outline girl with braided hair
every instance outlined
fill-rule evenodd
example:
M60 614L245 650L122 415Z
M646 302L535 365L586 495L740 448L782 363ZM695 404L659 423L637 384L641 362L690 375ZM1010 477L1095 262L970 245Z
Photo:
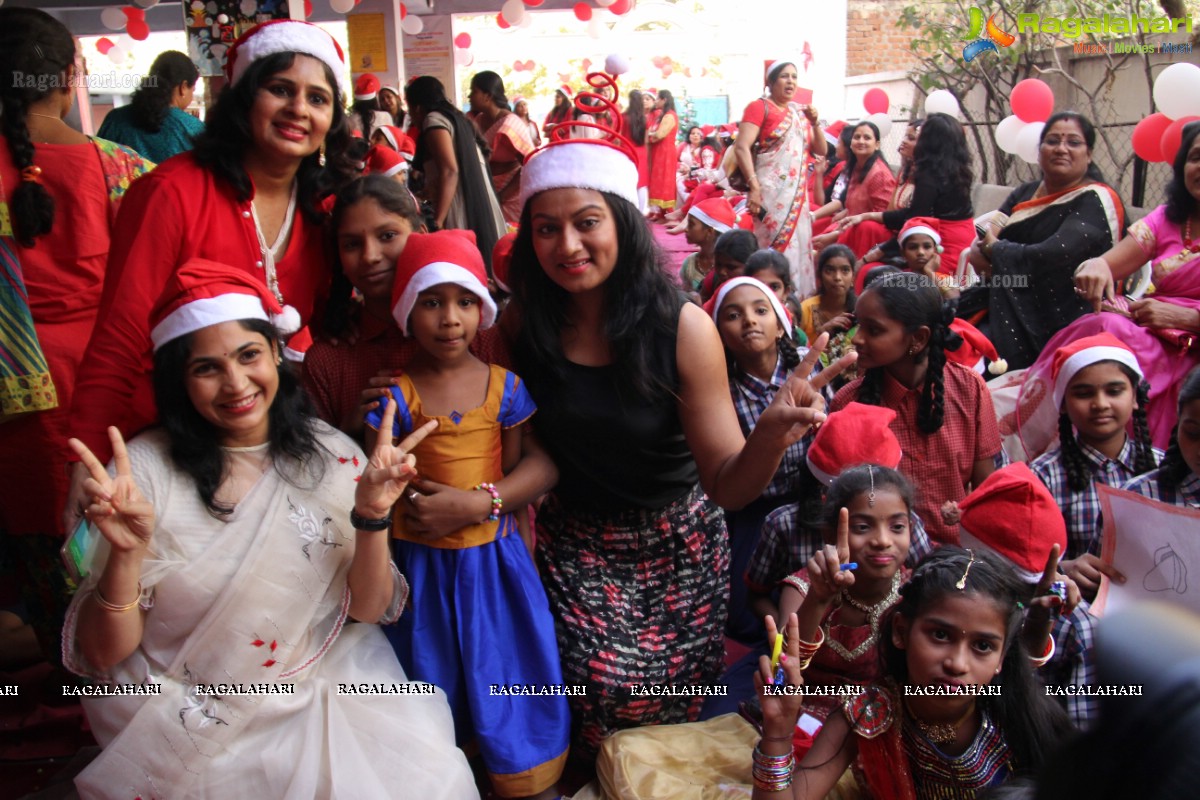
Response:
M995 469L995 458L1002 450L993 404L986 385L977 372L947 359L944 351L958 348L961 339L948 327L953 320L953 306L944 306L937 285L924 274L890 272L874 277L855 304L855 317L858 328L851 342L858 354L859 377L841 389L830 404L834 412L853 402L884 406L898 412L890 426L900 440L903 453L900 470L918 486L917 512L927 524L931 539L940 544L957 543L957 526L942 519L940 508L948 502L961 500L972 486L977 486Z
M152 166L130 150L106 141L89 138L65 124L79 76L74 40L69 30L48 14L31 8L4 8L0 12L0 263L0 422L4 422L0 445L0 561L16 565L18 582L43 652L54 664L59 661L58 633L68 598L57 551L66 532L57 513L66 500L67 422L82 353L96 320L113 222L119 201L132 180Z
M1127 483L1123 488L1161 502L1183 507L1200 508L1200 366L1191 370L1184 379L1180 388L1177 409L1177 423L1171 434L1170 442L1158 468Z
M1069 538L1062 565L1065 572L1072 577L1090 602L1095 596L1102 574L1119 578L1119 573L1100 560L1100 505L1096 483L1118 486L1157 467L1163 453L1151 446L1146 410L1149 388L1133 351L1110 333L1100 333L1060 347L1054 354L1052 369L1053 389L1050 399L1059 410L1059 444L1032 462L1030 467L1046 485L1063 513ZM1127 432L1131 418L1134 424L1132 437Z

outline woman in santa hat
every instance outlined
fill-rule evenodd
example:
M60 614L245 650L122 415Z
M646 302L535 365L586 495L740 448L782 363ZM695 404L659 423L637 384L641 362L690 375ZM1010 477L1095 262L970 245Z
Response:
M348 120L352 130L360 133L364 139L370 141L372 135L380 126L396 124L394 118L381 104L380 95L382 88L380 80L373 73L364 73L355 80L353 91L353 103Z
M172 160L129 189L116 223L98 319L81 368L72 415L74 434L103 459L110 455L105 429L113 423L128 436L155 422L157 415L150 380L149 311L179 265L194 257L218 258L266 283L279 303L288 309L287 334L306 324L329 287L331 269L323 236L321 200L354 175L355 167L347 153L351 138L344 110L344 59L338 43L320 27L299 21L281 20L262 24L243 35L229 51L226 66L229 84L208 116L205 133L189 156ZM78 514L80 468L76 467L64 517L70 530Z

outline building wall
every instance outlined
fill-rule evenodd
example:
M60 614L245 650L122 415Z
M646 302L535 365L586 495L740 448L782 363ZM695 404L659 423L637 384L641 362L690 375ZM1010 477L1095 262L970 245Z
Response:
M846 76L851 77L872 73L905 70L915 62L909 49L914 31L902 30L897 26L901 11L912 0L850 0L847 10L846 52Z

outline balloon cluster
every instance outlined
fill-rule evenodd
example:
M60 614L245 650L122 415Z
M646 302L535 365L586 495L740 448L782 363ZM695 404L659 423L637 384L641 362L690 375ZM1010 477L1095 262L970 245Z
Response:
M160 0L137 0L137 5L121 7L113 6L105 8L101 13L101 23L111 31L124 31L126 35L122 37L123 42L114 42L106 37L97 42L97 48L103 55L107 55L114 64L121 64L126 60L134 40L143 41L149 37L150 29L145 20L145 9L155 6Z
M1003 152L1017 155L1029 164L1036 164L1042 131L1054 108L1054 95L1049 86L1039 79L1026 79L1017 83L1010 94L1010 103L1013 113L998 124L995 131L995 141Z
M1153 99L1160 111L1150 115L1139 122L1132 133L1132 143L1135 153L1145 161L1173 163L1181 144L1183 127L1193 121L1200 120L1200 65L1181 62L1169 66L1156 78L1153 88Z
M580 0L572 6L573 13L578 20L587 24L587 33L592 39L597 39L604 35L608 30L603 21L595 12L595 8L605 8L614 15L621 16L631 11L634 5L634 0L593 0L589 3ZM545 0L506 0L496 18L497 25L502 29L510 29L515 27L526 28L532 23L532 18L526 9L542 6Z
M869 113L865 120L874 124L879 131L881 138L886 138L890 133L892 126L891 118L888 112L890 105L890 99L884 90L877 87L869 90L865 93L863 100L864 109Z

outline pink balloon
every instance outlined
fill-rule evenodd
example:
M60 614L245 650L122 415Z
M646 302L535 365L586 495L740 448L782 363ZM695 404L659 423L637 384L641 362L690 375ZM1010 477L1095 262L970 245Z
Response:
M115 43L105 36L97 41L96 48L99 53L103 55L107 55L110 49L115 46Z
M573 8L575 17L581 21L589 21L592 17L592 8L585 3L580 2L575 4Z
M1045 122L1053 112L1054 104L1053 92L1046 83L1038 79L1026 79L1015 85L1010 96L1010 104L1014 114L1025 122Z
M470 34L465 32L461 32L454 39L454 44L458 47L462 49L470 48L472 41Z
M1165 129L1161 138L1160 143L1162 160L1169 164L1173 163L1182 143L1182 131L1187 124L1194 121L1200 120L1200 116L1187 116L1172 121Z
M881 113L887 113L890 106L890 101L888 96L885 91L879 88L872 88L866 92L863 102L865 110L870 114Z
M511 25L504 17L502 13L498 13L496 18L498 26L502 29L507 29L511 27Z
M1172 122L1164 113L1157 112L1141 120L1136 126L1132 134L1132 145L1136 154L1145 161L1152 162L1162 161L1162 142L1164 132Z

